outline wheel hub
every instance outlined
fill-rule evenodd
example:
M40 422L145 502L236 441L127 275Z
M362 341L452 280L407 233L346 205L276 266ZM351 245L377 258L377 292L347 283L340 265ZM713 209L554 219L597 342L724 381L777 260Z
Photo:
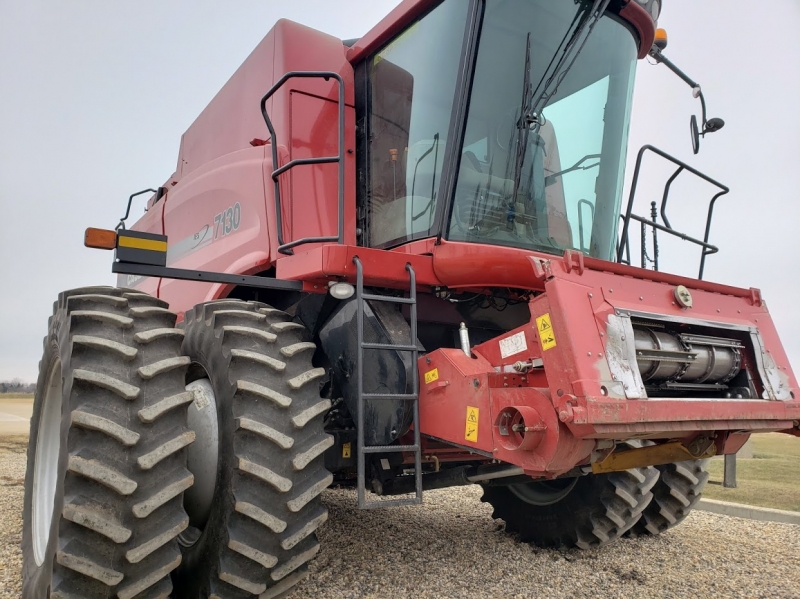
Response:
M566 497L573 489L577 483L578 477L573 478L567 478L544 481L536 481L529 483L509 485L510 491L520 499L527 503L534 505L541 506L551 505L560 501Z
M188 410L188 426L196 435L196 439L187 449L188 468L194 476L194 485L184 492L184 506L189 516L191 526L202 531L208 519L216 487L219 450L219 430L216 399L209 378L201 378L186 385L186 390L194 393L195 398ZM194 542L200 534L195 534Z
M34 558L38 567L44 562L49 542L54 508L56 487L58 480L58 469L60 448L62 397L63 390L61 372L61 363L59 359L55 359L49 371L40 413L36 444L34 467L32 501L32 534Z

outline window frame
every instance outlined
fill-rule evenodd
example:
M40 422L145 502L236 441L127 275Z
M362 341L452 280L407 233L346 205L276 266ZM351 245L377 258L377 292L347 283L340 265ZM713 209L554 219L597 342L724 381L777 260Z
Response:
M357 185L356 190L357 224L357 242L359 246L366 246L378 249L389 249L417 240L435 237L441 239L447 200L454 194L457 177L453 176L453 163L458 161L460 153L455 150L462 146L469 98L471 90L473 65L477 54L477 42L480 29L479 22L483 13L484 0L470 0L461 48L453 100L447 132L448 141L442 161L442 170L437 187L434 217L431 228L426 231L408 235L376 245L370 245L371 214L368 208L371 200L371 158L370 154L372 90L371 71L370 67L378 54L448 0L441 0L355 66L356 152ZM449 0L459 2L464 0Z
M479 0L479 6L474 8L480 12L469 58L470 68L468 86L456 89L467 95L462 98L463 113L461 115L460 129L458 133L458 152L450 157L450 147L448 147L448 157L453 161L444 165L450 167L447 173L451 178L446 189L446 202L437 202L437 217L433 224L437 230L436 245L449 238L449 224L452 218L452 212L454 205L454 200L461 162L460 158L469 115L469 108L475 76L475 65L479 52L479 42L482 37L482 28L487 0ZM609 18L624 26L632 36L637 48L641 46L641 40L633 24L613 10L607 10L602 18ZM626 160L622 159L622 164L624 169ZM603 148L606 142L604 135ZM616 234L619 238L619 229ZM443 180L445 174L443 169ZM462 65L464 60L462 55Z
M460 167L462 150L469 112L483 23L487 0L468 0L467 19L463 37L446 145L432 226L427 232L409 235L377 245L369 245L371 223L368 209L371 191L370 152L370 108L372 104L370 72L375 57L417 23L421 21L447 0L440 0L393 37L354 66L356 125L356 188L357 242L359 246L380 249L389 249L422 239L435 238L437 245L448 236L448 225L451 220ZM638 47L642 43L633 25L614 11L607 11L603 18L610 18L622 24L631 34Z

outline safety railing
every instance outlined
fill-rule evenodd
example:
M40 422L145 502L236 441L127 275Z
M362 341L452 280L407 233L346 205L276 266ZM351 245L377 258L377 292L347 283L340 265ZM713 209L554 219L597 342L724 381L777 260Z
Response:
M629 226L632 219L641 223L643 233L641 241L643 268L646 257L646 237L644 233L645 227L652 227L654 236L654 244L657 248L657 231L661 231L702 247L698 279L702 279L706 257L719 251L718 247L709 243L710 228L715 204L718 199L729 192L729 188L669 154L651 145L645 145L640 150L638 154L627 207L625 212L622 216L623 224L619 245L617 249L617 262L630 264ZM717 187L720 191L713 196L708 206L704 237L700 240L673 229L666 214L666 208L672 184L684 170ZM647 150L674 164L678 167L670 177L665 186L659 211L664 225L656 223L655 208L650 220L632 213L633 205L637 188L643 157ZM627 254L627 261L622 258ZM654 265L658 269L657 260Z
M291 255L293 248L304 244L326 242L344 243L344 165L345 107L345 91L343 78L338 73L323 71L293 71L284 74L261 99L261 112L269 131L272 156L273 171L271 176L274 184L274 189L278 253ZM277 135L266 108L267 101L289 80L296 78L320 78L326 80L335 79L338 83L338 156L304 158L292 160L282 166L278 167ZM279 179L280 175L297 166L338 163L338 224L336 236L307 237L284 243L283 232L283 220Z

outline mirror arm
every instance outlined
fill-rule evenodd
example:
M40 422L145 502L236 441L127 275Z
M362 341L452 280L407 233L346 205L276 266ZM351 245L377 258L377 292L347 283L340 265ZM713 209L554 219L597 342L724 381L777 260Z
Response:
M679 68L663 54L661 47L654 44L649 54L657 63L662 63L687 84L692 88L694 97L700 100L702 112L702 116L701 127L697 127L697 118L693 115L691 119L693 151L696 155L699 150L699 137L705 137L705 133L712 133L718 131L724 127L725 123L722 119L716 118L708 119L706 101L700 85Z
M654 45L650 52L650 56L658 63L664 64L668 68L676 75L680 78L695 91L695 96L700 99L702 110L702 126L703 134L705 133L707 118L706 105L703 93L700 85L692 79L663 54L661 50Z
M662 53L662 51L654 46L649 55L654 58L657 63L662 63L691 87L696 88L700 87L698 83L693 80L687 75Z
M695 88L697 97L700 99L702 112L702 123L701 136L705 136L706 131L707 127L707 122L706 104L702 89L698 86Z

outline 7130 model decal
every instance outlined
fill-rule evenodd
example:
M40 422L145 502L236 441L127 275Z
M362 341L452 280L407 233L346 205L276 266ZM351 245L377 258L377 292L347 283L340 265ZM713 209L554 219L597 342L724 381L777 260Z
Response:
M214 219L214 239L227 235L238 229L241 221L241 205L237 202L226 210L216 215Z

